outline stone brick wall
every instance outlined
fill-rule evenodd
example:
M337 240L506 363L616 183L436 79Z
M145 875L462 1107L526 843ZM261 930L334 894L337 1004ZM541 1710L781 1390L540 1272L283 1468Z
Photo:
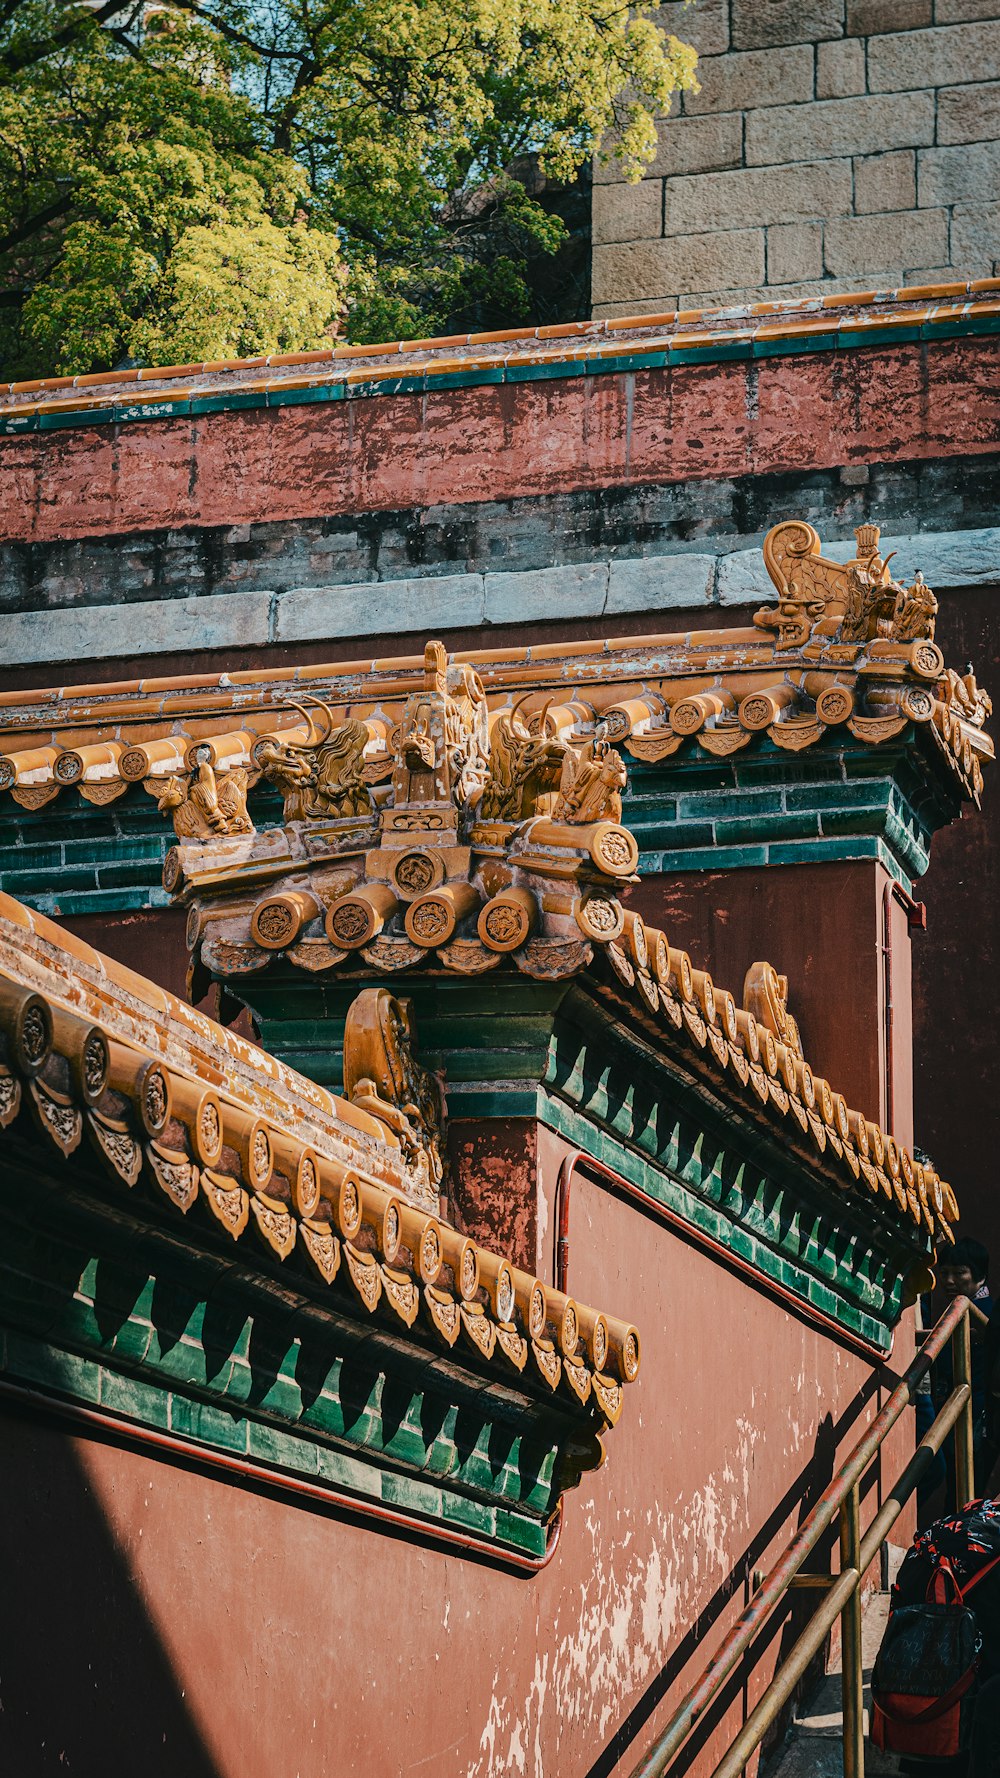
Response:
M660 20L699 49L701 92L675 99L673 113L661 122L659 151L647 177L632 187L617 179L611 166L596 166L593 200L593 310L595 317L811 295L832 291L994 276L1000 261L1000 0L697 0L661 7Z

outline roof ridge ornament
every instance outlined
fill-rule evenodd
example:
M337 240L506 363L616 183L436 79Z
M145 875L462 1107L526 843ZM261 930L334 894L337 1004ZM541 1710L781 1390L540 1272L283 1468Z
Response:
M754 613L753 622L760 629L775 631L779 650L801 650L818 632L835 637L838 642L863 644L878 639L903 643L922 641L933 644L938 603L919 569L908 587L890 577L891 554L884 562L879 552L880 526L866 521L855 529L856 555L845 565L821 556L822 543L815 528L803 520L789 520L772 527L762 545L766 569L779 594L778 608L767 606Z
M305 725L259 738L252 746L255 765L284 791L284 822L277 828L231 830L203 819L178 824L179 844L167 855L165 886L189 907L189 944L207 968L226 975L259 969L277 952L310 971L365 963L382 971L410 969L431 961L467 975L493 969L508 959L528 974L549 979L574 973L590 959L593 943L622 930L624 916L615 892L636 870L639 846L621 822L626 765L588 703L545 704L526 719L519 703L490 717L482 681L470 663L450 660L441 641L425 646L421 684L408 694L397 725L354 716L339 725L321 700L294 704ZM313 719L314 706L326 714L323 729ZM196 784L187 800L207 794Z
M247 809L247 796L251 783L255 783L258 775L239 767L217 776L213 762L213 750L208 744L194 747L190 778L172 774L164 781L146 781L161 813L171 813L177 837L192 840L205 840L221 835L253 834L256 830Z
M440 1188L446 1168L444 1087L441 1078L422 1067L414 1055L415 1034L412 1005L408 999L396 998L385 987L363 989L352 1002L346 1014L343 1039L344 1094L354 1104L387 1125L399 1139L403 1154L420 1187Z
M762 555L779 600L757 610L752 626L514 648L450 657L436 640L421 655L305 668L262 666L233 678L157 682L152 712L145 682L24 694L9 703L0 726L0 791L33 810L72 786L90 803L110 803L139 781L174 817L179 839L216 841L251 831L222 805L223 785L251 790L261 774L278 787L284 800L283 828L309 831L311 857L324 828L329 848L377 847L391 830L450 833L453 846L469 845L473 829L553 815L572 826L583 812L578 767L605 760L606 818L618 821L614 779L622 776L604 742L651 766L681 753L726 759L753 745L798 752L836 739L838 725L868 748L894 743L932 753L937 774L978 805L993 744L983 725L991 707L971 674L948 671L934 636L936 600L919 569L908 586L893 579L876 523L858 525L853 558L825 558L816 529L804 520L785 520L767 532ZM216 801L205 807L207 772L194 777L196 749L207 748Z

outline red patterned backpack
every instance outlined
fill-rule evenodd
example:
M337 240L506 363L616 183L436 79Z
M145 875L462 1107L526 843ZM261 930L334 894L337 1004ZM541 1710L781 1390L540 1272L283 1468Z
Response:
M975 1610L967 1601L994 1568L1000 1568L1000 1501L979 1500L931 1525L916 1538L901 1567L891 1598L890 1615L872 1677L872 1742L878 1748L917 1759L938 1760L956 1755L968 1745L974 1699L984 1647L989 1667L1000 1668L1000 1583L975 1596Z

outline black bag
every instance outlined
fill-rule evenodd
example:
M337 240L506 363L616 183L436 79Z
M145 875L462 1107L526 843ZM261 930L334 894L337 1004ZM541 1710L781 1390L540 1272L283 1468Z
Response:
M980 1499L971 1502L960 1511L945 1515L917 1535L901 1566L892 1594L890 1610L895 1613L901 1606L921 1604L928 1598L930 1585L939 1563L946 1559L963 1596L979 1582L1000 1555L1000 1500ZM987 1647L993 1641L1000 1650L1000 1588L994 1585L976 1599L976 1612Z
M962 1592L947 1559L941 1559L931 1580L927 1601L892 1610L873 1671L871 1740L876 1748L918 1759L938 1760L953 1757L968 1747L980 1660L981 1638L974 1613L964 1604Z

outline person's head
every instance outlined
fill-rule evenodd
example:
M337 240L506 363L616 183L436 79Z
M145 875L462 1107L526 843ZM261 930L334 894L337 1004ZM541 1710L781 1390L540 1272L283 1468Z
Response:
M937 1268L938 1282L944 1295L951 1301L962 1294L971 1297L977 1288L987 1280L989 1268L989 1254L987 1248L979 1241L966 1237L957 1240L953 1248L947 1251Z

